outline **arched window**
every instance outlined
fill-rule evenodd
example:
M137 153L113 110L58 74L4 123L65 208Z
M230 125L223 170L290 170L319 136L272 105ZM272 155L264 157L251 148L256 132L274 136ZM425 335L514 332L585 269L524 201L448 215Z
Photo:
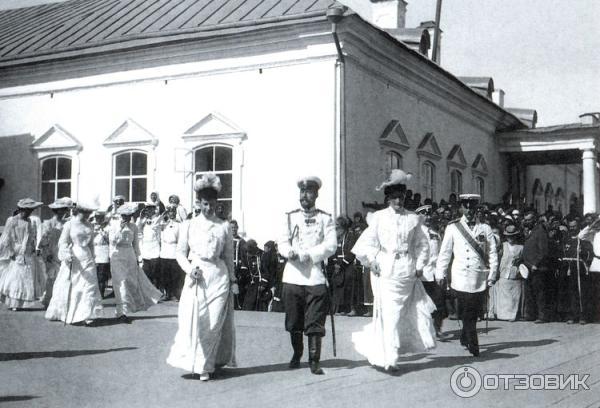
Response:
M194 151L194 169L195 179L199 178L200 175L207 172L213 172L218 175L221 181L222 187L218 200L223 206L225 215L230 219L232 210L233 160L232 148L228 146L215 144L216 145L204 146Z
M72 181L72 159L65 157L49 157L42 160L42 173L41 178L42 182L41 189L41 200L46 204L50 204L58 198L65 197L71 197ZM42 218L49 218L51 215L51 210L45 206L42 209Z
M146 153L137 151L127 151L115 155L113 166L113 187L114 195L123 195L127 201L138 202L146 201L147 197L147 176L148 172L147 167L148 158Z
M461 171L455 169L453 170L452 170L450 175L451 181L451 193L455 193L457 196L463 192L462 174Z
M388 171L389 171L397 169L402 169L403 167L403 162L402 157L399 153L392 151L390 151L386 153L386 166Z
M435 166L431 161L426 161L422 163L421 173L422 187L423 194L425 199L429 198L434 202L436 198L435 195Z
M477 194L481 197L480 201L483 202L485 201L485 180L481 177L477 176L476 178L475 176L475 189Z

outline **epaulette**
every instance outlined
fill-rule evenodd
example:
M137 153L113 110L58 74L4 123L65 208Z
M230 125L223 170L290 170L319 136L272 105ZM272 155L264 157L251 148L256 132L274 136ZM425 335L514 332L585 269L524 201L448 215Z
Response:
M318 209L316 209L316 212L324 214L331 217L331 214L328 213L322 210Z
M296 213L301 211L301 209L296 209L289 212L287 212L285 213L289 215L290 214Z

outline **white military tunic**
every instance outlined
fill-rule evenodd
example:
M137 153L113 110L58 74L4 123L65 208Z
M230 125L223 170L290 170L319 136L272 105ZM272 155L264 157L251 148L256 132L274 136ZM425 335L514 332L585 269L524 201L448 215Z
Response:
M436 275L445 276L451 258L454 254L451 272L452 276L451 287L458 291L472 293L485 291L488 279L494 279L498 264L496 242L490 226L486 224L476 223L472 229L468 226L466 217L464 215L460 220L448 225L438 254ZM461 223L464 228L481 247L488 257L489 266L486 266L484 261L475 251L471 245L459 231L456 224Z
M303 255L308 255L310 259L306 262L301 262L300 259L288 260L283 273L283 282L297 285L314 286L327 283L322 268L322 262L335 253L337 246L337 241L334 222L330 215L318 209L306 211L298 209L287 214L283 231L278 242L279 252L284 256L289 258L290 251L294 251L301 259Z

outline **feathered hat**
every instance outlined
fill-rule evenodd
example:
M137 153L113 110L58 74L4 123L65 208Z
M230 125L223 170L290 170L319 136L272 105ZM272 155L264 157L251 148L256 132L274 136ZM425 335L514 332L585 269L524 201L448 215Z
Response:
M406 190L406 183L412 179L412 173L407 173L400 169L395 169L391 171L391 172L387 180L381 183L376 189L378 191L384 190L384 195L391 197L396 194L404 193Z
M221 191L222 187L221 180L216 174L212 173L205 173L200 176L196 181L194 185L194 189L197 194L198 198L202 197L209 198L216 198L217 194Z

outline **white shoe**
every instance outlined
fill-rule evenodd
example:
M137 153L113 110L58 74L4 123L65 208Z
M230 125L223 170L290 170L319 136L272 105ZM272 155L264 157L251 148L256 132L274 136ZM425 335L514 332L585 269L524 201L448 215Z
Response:
M206 381L210 380L210 376L209 373L204 373L200 374L200 378L199 376L200 381Z

